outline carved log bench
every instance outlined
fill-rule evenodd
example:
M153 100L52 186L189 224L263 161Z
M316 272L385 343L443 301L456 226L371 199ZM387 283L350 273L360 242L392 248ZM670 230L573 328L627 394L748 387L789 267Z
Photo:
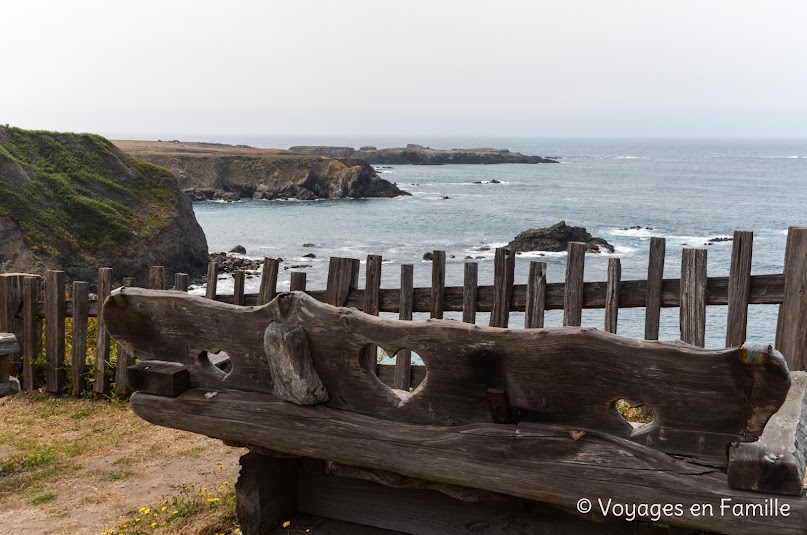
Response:
M14 334L0 332L0 398L15 394L20 391L20 384L17 378L10 375L12 366L11 359L12 355L20 351L17 340Z
M797 534L807 530L807 503L803 494L807 372L790 372L781 354L768 346L750 345L710 351L681 343L637 341L587 328L514 330L483 327L445 320L393 321L323 304L302 293L284 293L263 307L238 307L179 293L120 288L105 302L103 312L110 334L133 351L139 363L129 369L133 411L152 423L199 433L252 449L242 460L242 473L236 490L239 516L248 533L269 532L289 514L299 511L384 529L378 533L448 534L603 533L696 532L691 530L744 534ZM411 392L391 390L375 374L375 345L392 355L407 348L422 357L427 377ZM622 398L634 406L653 407L654 422L634 429L614 406Z

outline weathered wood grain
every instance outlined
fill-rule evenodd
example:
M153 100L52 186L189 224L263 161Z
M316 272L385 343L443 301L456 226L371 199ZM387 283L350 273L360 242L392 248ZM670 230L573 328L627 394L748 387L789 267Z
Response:
M328 401L328 394L313 366L306 338L305 330L299 325L286 324L272 321L266 329L264 337L264 347L273 383L273 393L282 399L300 405L311 405Z
M72 377L72 394L79 397L86 387L87 336L89 301L89 282L74 281L72 291L73 314L72 325L71 367Z
M729 451L729 459L727 473L729 486L733 488L797 496L803 496L805 485L805 464L807 464L807 372L796 371L791 374L792 381L786 400L777 412L771 417L758 441L751 443L733 443Z
M14 334L18 340L22 340L24 334L23 321L21 313L23 305L23 279L28 274L18 273L5 273L0 275L0 332L8 332ZM11 354L4 360L13 363L13 367L17 367L21 360L21 355L18 351ZM10 372L11 366L8 371Z
M174 290L179 291L187 292L189 283L189 277L187 273L175 273Z
M127 396L131 393L131 389L128 383L128 367L134 363L134 357L128 347L120 343L117 347L117 359L115 371L115 386L114 384L115 393L120 396ZM127 287L132 287L136 286L136 280L132 277L125 277L122 282L122 286Z
M431 318L442 319L445 306L445 270L446 258L445 251L433 250L432 267L431 305Z
M296 271L291 273L290 278L290 291L306 291L306 282L307 276L305 272L298 272Z
M664 263L665 259L666 241L664 238L652 237L650 241L647 282L645 292L646 295L645 300L646 314L645 321L645 340L658 340L660 322L660 311L663 301L662 295Z
M304 407L273 400L269 395L219 390L215 396L208 396L210 389L190 390L176 399L135 393L130 402L135 413L151 422L232 441L251 444L290 455L302 455L391 472L442 483L482 489L551 504L571 512L581 497L591 499L595 506L587 518L602 519L597 507L598 498L626 504L653 503L681 503L681 516L664 517L665 524L733 534L801 534L807 521L807 500L781 496L778 503L790 506L789 516L739 517L732 514L708 516L691 514L691 504L712 504L718 512L721 498L727 498L726 475L695 464L679 461L653 450L610 435L590 431L577 441L570 437L568 426L548 424L508 425L481 423L464 426L427 426L390 421L323 406ZM736 489L729 494L734 503L765 504L771 496ZM648 518L640 512L638 518Z
M216 299L219 266L218 262L212 261L208 263L206 286L206 298L211 299Z
M110 364L110 358L111 342L104 318L102 314L98 319L97 323L96 342L96 352L95 373L93 387L93 391L97 393L104 394L108 393L110 385L110 379L107 372L107 368ZM113 272L112 268L100 268L98 271L98 302L102 302L109 296L112 289L112 282Z
M476 310L478 286L478 263L474 262L465 262L464 267L463 296L462 312L463 316L462 321L466 323L476 324Z
M187 369L181 364L174 362L159 361L149 360L127 367L127 381L135 391L161 396L176 397L191 388L190 377Z
M174 360L187 366L195 388L231 388L273 393L271 374L263 360L263 330L272 322L304 326L313 365L329 394L329 406L390 419L435 424L457 424L491 421L486 405L487 388L503 387L520 422L556 422L610 433L672 453L695 457L717 466L725 466L728 443L755 439L785 398L789 379L783 357L770 350L763 367L741 361L742 349L709 350L673 343L637 341L590 329L501 330L451 321L398 321L370 316L350 309L329 307L302 293L284 294L260 309L235 307L184 294L165 295L133 288L121 288L116 299L106 300L105 313L112 334L136 347L140 359ZM360 358L368 344L377 344L390 355L405 347L419 354L428 369L429 379L412 395L403 397L380 382ZM654 407L656 423L634 431L614 407L618 398ZM232 357L233 371L223 378L219 370L197 358L204 351L223 351Z
M298 490L297 483L301 460L296 459L273 457L250 452L240 457L240 476L236 484L236 512L242 532L246 534L267 534L277 532L279 527L298 510L297 503Z
M776 340L776 345L785 356L792 370L807 370L807 227L789 227L784 263L785 267L784 280L784 297L779 311Z
M491 314L489 326L494 327L507 327L509 322L509 313L513 290L515 259L514 253L505 248L498 248L495 250L494 263L493 307Z
M366 313L377 316L379 315L379 295L381 282L382 256L378 255L368 255L366 260L365 281L364 305L362 310ZM367 361L370 368L374 370L377 363L377 347L371 344L367 348Z
M567 250L566 277L565 279L563 307L564 311L563 326L581 326L582 312L584 298L584 284L583 286L585 252L586 244L578 242L569 242Z
M13 353L18 353L20 349L16 337L13 333L0 333L0 398L20 391L19 384L15 378L11 376L11 358Z
M245 303L244 293L245 279L245 274L244 270L237 269L233 272L234 284L233 297L234 295L234 304L242 307Z
M400 303L399 320L411 321L413 316L412 307L413 285L413 264L401 264L400 292ZM402 348L395 355L395 364L393 381L385 384L392 384L393 388L405 391L408 391L411 385L411 351L407 348ZM379 373L380 366L376 366L376 373Z
M279 259L273 258L265 257L263 267L260 288L258 296L257 304L260 305L266 304L274 298L277 292L277 282L279 271Z
M353 258L331 257L329 267L327 284L324 302L333 306L343 306L347 301L351 288L355 287L354 282L353 274L355 262ZM362 304L364 299L362 292Z
M153 290L165 290L165 271L164 266L150 266L149 273L149 288Z
M747 231L735 231L733 237L733 244L729 279L727 321L726 347L730 347L742 345L746 338L748 305L751 289L751 271L753 240L753 232Z
M46 353L47 358L46 371L46 388L48 393L61 393L64 383L65 335L65 273L61 271L50 271L46 271L45 286Z
M299 508L301 512L363 524L394 531L389 533L405 533L415 535L558 535L635 535L635 525L624 521L607 523L591 522L579 517L566 514L550 507L519 500L505 501L501 495L493 495L496 501L467 503L454 499L433 490L404 488L399 489L368 481L301 471L298 484Z
M529 267L525 313L525 328L542 328L544 325L544 318L546 302L546 274L547 264L544 262L531 261Z
M23 337L22 341L23 357L23 389L27 391L33 390L37 381L34 372L33 362L39 355L42 337L42 324L38 314L38 301L42 282L40 277L32 276L25 276L23 284L24 299L23 304Z
M616 334L617 332L619 304L619 297L621 278L621 263L619 258L609 258L608 267L606 294L606 300L604 326L604 331Z
M687 343L701 347L705 346L706 304L707 278L707 249L684 248L682 252L680 326L680 339Z

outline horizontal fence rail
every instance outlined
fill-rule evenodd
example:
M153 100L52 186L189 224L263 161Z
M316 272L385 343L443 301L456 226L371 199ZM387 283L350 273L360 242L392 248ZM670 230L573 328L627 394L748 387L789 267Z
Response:
M645 339L658 339L660 308L680 308L680 340L703 347L706 306L728 306L726 346L738 346L745 342L748 304L780 305L776 342L792 369L807 369L807 227L791 227L788 234L784 273L751 275L753 234L745 231L734 232L730 276L708 277L706 272L707 248L683 248L681 278L663 278L666 243L662 237L650 239L647 280L621 280L620 258L609 258L606 281L583 282L585 258L583 244L569 243L565 282L546 283L547 263L531 261L527 283L514 284L515 255L502 247L495 251L493 285L478 285L478 263L465 261L462 286L446 286L446 252L432 252L431 287L412 288L413 264L402 264L400 288L380 288L382 256L369 255L365 267L365 288L358 287L360 267L359 259L331 257L326 289L307 290L305 272L291 272L290 291L306 291L311 297L331 305L353 307L371 314L396 313L401 321L411 321L413 312L427 313L433 318L442 318L445 312L462 312L462 321L475 324L477 312L491 313L490 326L509 327L509 312L525 312L524 328L543 327L546 310L563 310L563 325L580 326L582 309L604 309L603 323L595 326L616 334L619 309L645 307ZM64 272L48 271L44 278L25 274L0 274L0 330L16 334L21 343L21 353L12 356L24 388L30 390L43 382L48 392L59 393L69 388L76 395L91 381L93 391L101 395L113 391L121 395L129 394L125 370L134 358L118 347L116 362L109 362L115 342L109 339L101 320L96 322L94 346L88 347L88 323L97 319L99 304L115 285L111 268L99 269L98 299L90 299L88 283L75 282L67 293ZM259 293L244 294L244 271L234 271L234 294L216 294L220 265L211 262L208 269L206 298L247 307L265 304L276 295L280 259L265 258ZM395 356L396 365L378 365L375 372L384 383L404 390L418 384L426 374L422 366L413 366L408 351ZM157 290L188 291L188 275L177 272L172 285L167 283L163 266L150 267L148 287ZM65 324L70 318L71 354L65 356ZM88 368L87 352L94 354L97 362ZM123 286L136 286L133 278L123 278ZM72 372L68 379L63 375L68 362ZM376 352L373 347L367 354L371 362Z

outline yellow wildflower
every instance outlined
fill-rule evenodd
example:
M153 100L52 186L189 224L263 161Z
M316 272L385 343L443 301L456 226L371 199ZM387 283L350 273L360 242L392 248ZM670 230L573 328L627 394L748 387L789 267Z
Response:
M289 521L285 521L282 525L283 528L286 528L290 526L291 522Z

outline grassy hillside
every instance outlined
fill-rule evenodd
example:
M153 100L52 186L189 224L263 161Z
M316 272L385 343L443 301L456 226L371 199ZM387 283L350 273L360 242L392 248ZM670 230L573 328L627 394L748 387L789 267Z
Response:
M81 251L123 244L136 237L152 238L175 209L178 190L175 178L169 171L126 155L100 136L88 134L67 134L0 127L0 185L4 191L0 198L0 213L9 213L24 230L26 243L34 253L64 260Z

